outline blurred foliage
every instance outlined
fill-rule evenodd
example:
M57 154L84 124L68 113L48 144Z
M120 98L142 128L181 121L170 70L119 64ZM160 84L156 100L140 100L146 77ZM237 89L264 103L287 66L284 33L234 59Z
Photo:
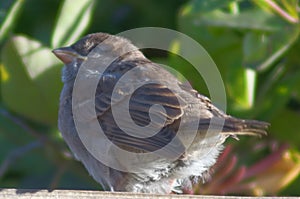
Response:
M70 44L86 34L93 32L107 32L112 34L138 27L155 26L175 29L190 36L201 44L209 53L218 67L224 81L227 95L227 112L239 117L262 119L271 123L269 135L260 140L256 138L242 138L240 142L231 142L230 148L225 150L214 170L211 181L203 185L198 184L192 193L260 195L300 195L300 177L299 173L300 151L300 75L299 0L212 0L167 0L163 1L151 0L104 0L100 1L90 0L0 0L0 75L1 79L0 98L0 187L35 188L45 188L100 189L99 185L89 177L81 164L74 160L63 141L57 129L57 116L59 96L62 85L60 78L61 64L51 53L52 48ZM160 52L144 51L147 55L180 71L201 93L209 95L205 83L188 62L179 57ZM170 49L176 47L178 51L184 50L179 39L170 43ZM270 143L276 143L277 148L270 149ZM252 147L261 149L259 150L248 150Z
M211 177L204 183L201 182L195 185L191 191L194 194L210 194L229 195L233 194L238 195L252 195L256 196L271 195L275 195L290 183L300 172L300 156L298 152L288 150L288 144L283 144L279 145L276 140L269 142L261 142L248 150L252 155L261 152L262 149L268 149L270 153L259 161L248 166L243 164L241 166L241 161L239 158L240 154L233 152L233 148L232 145L228 145L219 158L217 163L212 168ZM239 151L239 148L234 150Z

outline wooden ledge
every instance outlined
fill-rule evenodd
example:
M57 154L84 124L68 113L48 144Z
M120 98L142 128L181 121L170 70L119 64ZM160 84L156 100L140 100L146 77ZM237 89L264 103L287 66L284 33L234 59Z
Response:
M0 199L14 199L18 198L23 199L45 199L43 198L52 199L68 199L66 198L75 199L83 199L81 198L91 199L132 199L184 199L182 198L189 199L244 199L248 199L259 198L257 197L251 197L223 196L201 195L168 195L146 194L129 193L123 192L109 192L97 191L75 190L53 190L53 191L34 189L0 189ZM292 198L290 197L275 197L278 198ZM267 197L258 197L261 198L269 198Z

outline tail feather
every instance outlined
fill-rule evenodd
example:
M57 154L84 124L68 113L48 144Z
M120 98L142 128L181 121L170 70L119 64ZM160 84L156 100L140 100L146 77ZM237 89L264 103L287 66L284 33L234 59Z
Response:
M225 131L222 131L223 134L236 135L247 135L258 136L260 137L264 135L267 135L267 130L270 124L266 122L254 120L248 120L233 118L226 118L224 123ZM226 131L226 127L231 127L231 128ZM229 130L231 129L232 131Z
M209 129L207 128L220 130L220 133L229 135L236 137L238 135L247 135L258 136L260 137L264 135L267 135L267 130L270 124L266 122L254 120L249 120L239 119L232 117L229 117L225 118L219 118L201 119L199 123L198 130L203 131Z

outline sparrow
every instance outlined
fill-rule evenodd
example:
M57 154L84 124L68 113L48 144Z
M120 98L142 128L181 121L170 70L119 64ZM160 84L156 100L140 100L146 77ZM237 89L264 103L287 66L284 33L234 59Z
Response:
M146 58L140 50L125 38L104 33L94 33L84 37L70 46L54 49L53 53L65 64L62 70L62 80L64 85L60 97L58 120L58 127L65 141L76 158L81 161L91 176L107 191L119 191L168 194L173 192L178 193L190 188L192 184L206 177L210 167L214 165L218 156L222 151L224 141L229 137L236 138L240 135L248 135L261 136L266 134L269 123L261 121L241 119L228 115L213 105L210 99L180 81L164 68ZM124 169L119 169L104 162L91 153L83 142L74 121L74 93L77 77L82 73L80 78L87 82L93 76L97 76L98 81L95 87L95 94L91 100L94 104L93 113L83 109L89 119L97 122L105 135L92 146L94 150L117 164L124 165L127 157L111 150L102 151L104 146L109 143L119 149L136 154L137 157L132 159L132 164ZM149 124L153 125L158 131L154 133L147 130ZM87 127L82 133L93 140ZM129 116L121 112L127 103ZM92 69L86 69L82 72L83 67L88 67L93 64ZM117 106L117 115L112 111ZM110 63L106 61L110 58L114 58ZM83 93L88 88L81 88ZM146 154L153 154L149 158ZM138 130L142 127L146 130ZM157 104L160 108L155 108Z

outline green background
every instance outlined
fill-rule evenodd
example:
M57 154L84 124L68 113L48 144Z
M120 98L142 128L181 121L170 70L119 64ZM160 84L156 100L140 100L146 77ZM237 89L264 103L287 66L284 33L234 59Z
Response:
M209 53L218 67L225 85L227 97L227 112L237 117L258 119L271 122L268 137L258 138L241 138L240 142L230 140L227 144L229 153L224 155L210 181L204 185L195 185L194 194L263 195L300 195L300 81L299 1L295 0L270 1L256 0L249 1L227 0L193 0L189 1L179 0L98 0L0 0L0 78L0 187L63 189L101 189L100 185L93 181L79 162L75 161L62 139L57 127L57 116L59 96L62 86L60 78L62 63L50 52L54 48L71 44L87 33L104 32L114 34L134 28L154 26L173 29L188 35L200 43ZM171 66L184 75L199 92L209 96L206 86L200 75L195 72L192 66L180 57L160 51L146 50L145 55L155 61ZM171 42L170 49L181 51L181 40Z

